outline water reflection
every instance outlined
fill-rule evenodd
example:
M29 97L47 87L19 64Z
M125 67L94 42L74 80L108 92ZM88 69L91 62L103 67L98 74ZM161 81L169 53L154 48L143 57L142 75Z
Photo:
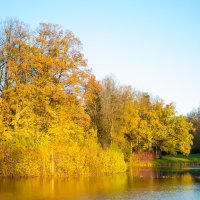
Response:
M169 169L166 168L162 169L147 168L149 169L142 168L144 169L138 169L129 174L122 174L113 176L97 177L88 177L64 179L57 178L51 179L32 178L27 179L21 178L20 179L4 178L0 178L0 199L5 200L21 200L25 199L30 200L34 200L38 199L42 200L51 199L53 200L76 199L140 199L199 199L200 195L200 168Z

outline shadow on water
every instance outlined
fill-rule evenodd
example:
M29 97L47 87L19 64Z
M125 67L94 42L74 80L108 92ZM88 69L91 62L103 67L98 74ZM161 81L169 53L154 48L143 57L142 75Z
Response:
M21 178L16 179L8 178L0 178L0 200L24 200L22 199L30 200L39 200L56 199L60 200L71 199L137 199L181 199L192 199L199 199L200 193L200 167L186 167L184 168L142 168L134 170L131 174L121 174L112 176L96 177L88 177L64 179L62 178L45 178L27 178L29 179Z

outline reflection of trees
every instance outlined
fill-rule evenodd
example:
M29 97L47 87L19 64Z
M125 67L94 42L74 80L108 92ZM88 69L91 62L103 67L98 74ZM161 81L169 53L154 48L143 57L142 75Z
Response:
M117 198L126 199L126 197L138 197L146 195L154 195L158 193L162 193L169 194L169 196L184 190L190 190L193 192L191 189L195 183L200 183L200 174L199 170L183 169L173 169L175 170L169 169L141 168L136 170L134 174L130 175L123 174L119 175L100 177L88 177L64 179L58 179L54 178L54 180L50 179L41 179L37 178L29 179L0 179L0 199L13 199L17 200L26 199L91 199Z
M85 198L94 199L99 196L105 196L110 195L115 196L119 194L124 195L126 191L127 185L127 177L126 173L121 175L110 176L100 177L84 177L80 178L60 179L41 179L37 178L29 179L0 179L0 199L5 199L10 193L10 199L20 200L23 199L73 199L73 200L81 198Z
M184 185L190 185L194 182L194 178L198 176L196 175L199 174L199 171L196 171L188 169L177 169L171 170L173 169L167 169L145 168L139 168L132 171L132 173L130 175L131 178L130 179L132 178L131 182L137 182L133 184L138 184L138 179L142 180L142 182L146 182L145 185L146 188L149 184L154 186L154 188L158 188L162 187L162 182L164 185L164 189L169 186L169 187L173 187L179 184ZM200 175L199 177L199 182L200 180Z

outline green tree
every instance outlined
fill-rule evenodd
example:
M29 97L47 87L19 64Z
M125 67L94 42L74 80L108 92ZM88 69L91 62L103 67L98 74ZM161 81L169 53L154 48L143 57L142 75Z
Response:
M187 115L187 120L192 123L195 129L196 130L192 132L193 136L194 136L193 140L193 144L191 152L192 151L194 153L199 153L200 151L200 106L199 108L191 112Z
M162 157L162 152L170 153L171 154L175 154L178 152L188 155L190 151L192 144L192 136L189 132L193 130L193 126L192 124L187 122L185 117L183 116L176 116L175 113L175 109L173 104L168 104L165 106L161 104L158 104L156 108L157 110L157 121L155 124L155 130L153 140L153 148L154 146L156 152L156 156L160 158Z

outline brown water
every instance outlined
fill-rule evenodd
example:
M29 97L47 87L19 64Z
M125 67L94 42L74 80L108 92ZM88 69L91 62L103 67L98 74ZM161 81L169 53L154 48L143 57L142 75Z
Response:
M132 173L132 175L124 174L111 176L97 177L71 178L70 179L56 178L52 179L48 178L44 179L40 178L20 178L16 179L10 178L0 178L0 200L66 200L70 199L74 200L79 199L83 200L90 199L136 199L141 200L152 199L187 200L200 199L200 168L194 167L195 168L173 169L139 169Z

